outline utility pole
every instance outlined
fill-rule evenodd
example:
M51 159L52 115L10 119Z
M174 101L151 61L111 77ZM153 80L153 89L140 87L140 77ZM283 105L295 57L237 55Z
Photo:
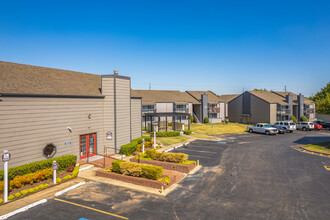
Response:
M149 90L151 90L151 83L149 83Z

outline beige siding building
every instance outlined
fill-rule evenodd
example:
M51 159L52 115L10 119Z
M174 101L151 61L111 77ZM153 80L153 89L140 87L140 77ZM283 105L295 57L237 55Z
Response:
M117 75L98 75L48 68L5 62L0 62L0 139L4 141L0 145L0 151L8 150L12 156L9 166L14 167L31 162L45 159L52 156L56 157L69 154L78 155L78 160L103 154L106 148L108 153L118 153L121 145L129 143L133 139L141 136L141 99L130 99L130 78ZM56 155L43 155L43 150L48 144L56 147Z

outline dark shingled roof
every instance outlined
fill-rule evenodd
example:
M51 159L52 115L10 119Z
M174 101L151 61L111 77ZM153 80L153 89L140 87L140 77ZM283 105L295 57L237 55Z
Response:
M103 97L100 90L101 86L101 76L97 75L73 71L50 68L29 65L0 61L0 94L13 94L36 95L65 96L96 96Z
M219 96L220 99L227 103L239 96L241 94L231 94L229 95L223 95Z
M208 102L211 103L215 103L224 102L224 100L223 100L216 95L215 95L212 93L208 91L185 91L197 100L199 101L197 102L201 102L201 95L204 94L208 95Z
M149 104L153 104L163 102L169 102L179 104L186 104L190 102L191 103L195 104L199 103L195 99L185 92L181 92L176 90L131 90L131 96L134 97L142 97L142 101L145 105Z

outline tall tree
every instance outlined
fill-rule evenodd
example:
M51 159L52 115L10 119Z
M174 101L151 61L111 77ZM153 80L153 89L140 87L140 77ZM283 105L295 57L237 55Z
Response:
M330 114L330 82L328 82L326 86L327 87L322 88L321 91L316 93L315 96L311 97L311 98L316 104L316 109L318 113L325 114Z

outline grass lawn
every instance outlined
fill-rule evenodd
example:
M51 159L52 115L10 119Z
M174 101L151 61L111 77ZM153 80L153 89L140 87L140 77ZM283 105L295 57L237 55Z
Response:
M209 139L211 139L211 137L198 134L194 133L191 133L190 136L198 138Z
M330 142L326 142L324 143L314 144L310 144L302 147L302 148L313 151L321 153L325 153L330 154Z
M163 145L170 145L182 142L186 140L188 140L188 138L183 136L177 136L175 137L157 137L156 139L160 141Z
M227 123L229 124L221 123L214 123L213 126L213 131L212 133L213 135L218 134L237 133L242 133L246 131L247 129L247 125L243 124L235 123ZM211 124L209 123L207 124L191 124L191 131L202 134L207 135L211 135Z

